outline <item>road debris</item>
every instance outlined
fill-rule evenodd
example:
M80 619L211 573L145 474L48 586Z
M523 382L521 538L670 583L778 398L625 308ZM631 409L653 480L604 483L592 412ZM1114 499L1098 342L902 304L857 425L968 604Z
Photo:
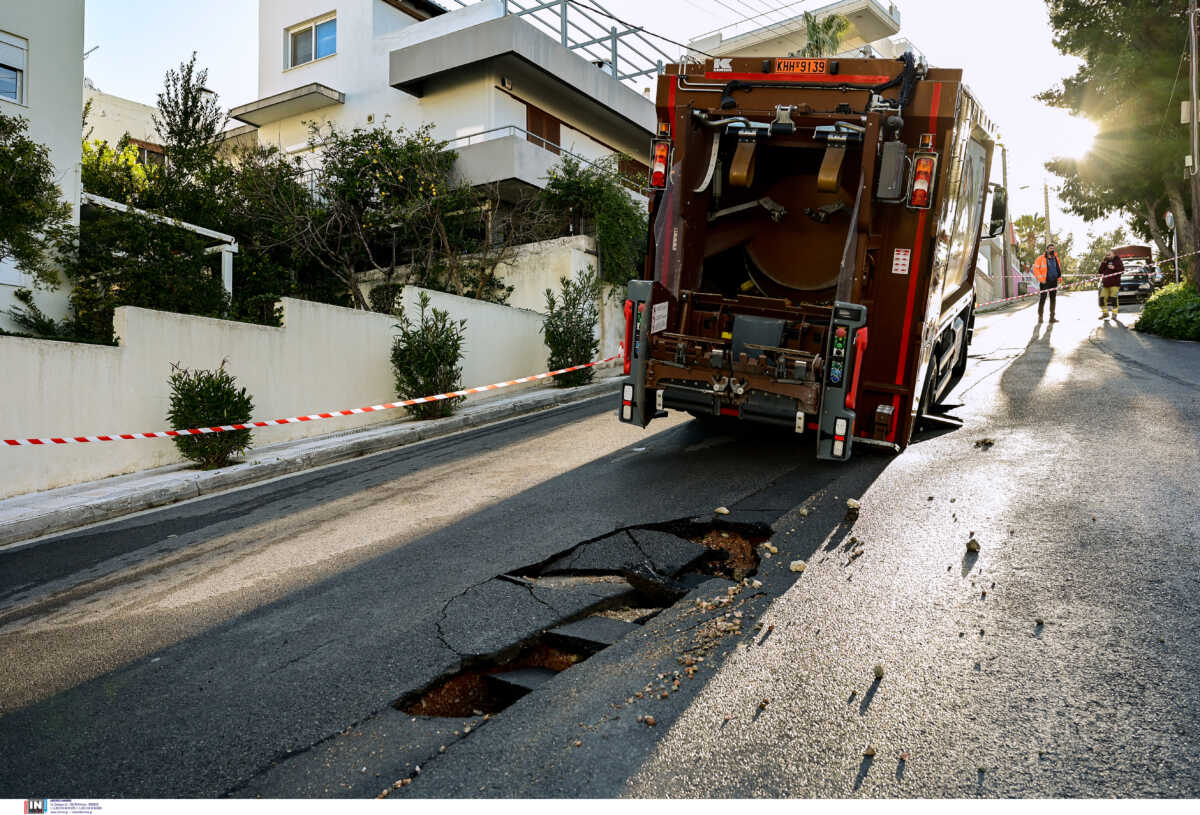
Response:
M806 567L805 561L801 560L795 560L790 563L789 568L791 572L801 573L805 571Z

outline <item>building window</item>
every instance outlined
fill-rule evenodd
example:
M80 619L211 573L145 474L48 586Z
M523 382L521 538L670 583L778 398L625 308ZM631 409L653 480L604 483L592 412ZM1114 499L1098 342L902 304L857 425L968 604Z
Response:
M337 22L335 16L312 23L308 23L289 30L287 40L287 64L289 68L334 55L336 51Z
M25 76L28 45L26 40L0 31L0 98L20 104L25 104Z

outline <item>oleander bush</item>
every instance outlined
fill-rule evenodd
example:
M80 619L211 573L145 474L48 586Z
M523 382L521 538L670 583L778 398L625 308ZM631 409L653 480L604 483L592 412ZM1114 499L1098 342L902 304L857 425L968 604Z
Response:
M398 334L394 340L391 357L394 370L397 396L402 400L437 394L461 389L463 347L465 336L466 320L453 321L447 311L430 307L430 299L427 293L421 292L419 298L419 318L412 321L401 306L399 313ZM406 407L409 413L419 418L437 418L451 415L464 396Z
M550 352L548 363L550 371L593 361L600 345L595 333L598 318L599 280L591 267L576 282L564 277L560 279L561 292L558 299L548 287L546 291L546 311L542 326L542 332ZM570 387L590 383L594 376L594 367L556 376L555 382L558 387Z

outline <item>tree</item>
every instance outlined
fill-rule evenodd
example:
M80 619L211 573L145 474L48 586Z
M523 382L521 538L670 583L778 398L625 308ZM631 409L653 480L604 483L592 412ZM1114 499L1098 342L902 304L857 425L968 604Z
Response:
M382 271L390 287L405 282L478 299L504 302L511 290L496 276L496 267L514 258L514 245L542 233L538 198L503 203L496 188L475 188L453 175L457 155L432 138L428 124L413 131L376 126L346 130L331 123L310 128L310 145L320 152L320 165L312 168L292 167L292 184L260 183L247 190L251 205L282 226L281 237L336 280L357 308L371 308L358 283L362 272ZM395 284L396 264L407 263L407 276ZM384 311L392 309L386 296L375 305Z
M1168 251L1161 224L1164 212L1172 211L1179 226L1180 251L1190 251L1195 245L1181 159L1189 150L1186 130L1175 123L1172 112L1187 85L1178 83L1182 62L1180 51L1187 31L1187 0L1127 0L1118 4L1100 0L1047 0L1056 48L1083 61L1074 75L1037 97L1044 102L1090 119L1100 126L1094 148L1081 160L1058 159L1047 164L1047 168L1064 179L1061 194L1072 212L1090 220L1120 211L1129 215L1138 234L1157 243L1161 254Z
M1095 273L1108 251L1127 244L1130 239L1124 227L1119 227L1108 233L1103 233L1098 236L1090 232L1087 234L1088 246L1086 253L1081 256L1078 263L1081 272L1087 274Z
M188 60L176 69L167 69L163 91L157 95L157 113L152 119L163 142L166 171L165 176L170 179L186 179L203 173L214 164L221 144L219 137L228 120L219 103L217 95L206 88L207 69L197 69L195 51Z
M806 42L798 55L802 57L811 58L829 57L838 52L842 37L849 26L849 21L840 14L832 14L823 18L818 18L812 12L804 11L804 20L806 31Z
M9 116L0 111L0 178L5 179L0 185L0 260L12 258L21 269L43 284L52 285L58 281L57 265L60 247L72 237L71 210L56 182L58 173L50 158L48 148L27 137L28 121L18 116Z
M1046 222L1044 216L1026 214L1013 219L1013 228L1016 233L1018 258L1023 268L1028 269L1045 250L1047 244L1046 237ZM1051 231L1050 241L1055 247L1065 274L1074 274L1079 267L1079 261L1072 256L1073 238L1072 234Z
M622 287L641 273L647 248L647 217L645 205L636 203L625 186L631 179L624 179L618 171L617 156L592 164L586 164L571 155L564 154L556 167L552 168L541 195L546 207L572 220L572 231L595 234L599 277L602 283Z

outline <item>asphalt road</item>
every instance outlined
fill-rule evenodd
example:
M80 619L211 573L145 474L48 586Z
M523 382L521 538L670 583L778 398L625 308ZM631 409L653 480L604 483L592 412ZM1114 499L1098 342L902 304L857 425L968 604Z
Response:
M0 556L0 797L376 796L460 797L765 796L1197 796L1197 702L1189 681L1200 666L1197 549L1200 454L1200 345L1152 339L1095 319L1094 295L1063 297L1059 323L1036 326L1030 309L981 318L961 396L964 428L924 439L898 458L864 454L839 467L816 463L809 444L771 431L713 435L678 415L638 432L614 422L608 402L583 404L137 516ZM569 669L489 720L411 717L391 702L603 599L604 585L506 590L493 579L619 529L707 515L721 504L734 510L729 519L771 524L777 554L759 564L756 588L711 581L609 648ZM863 502L856 524L842 520L848 495ZM982 546L978 556L965 551L972 531ZM802 575L786 566L797 557L808 563Z

